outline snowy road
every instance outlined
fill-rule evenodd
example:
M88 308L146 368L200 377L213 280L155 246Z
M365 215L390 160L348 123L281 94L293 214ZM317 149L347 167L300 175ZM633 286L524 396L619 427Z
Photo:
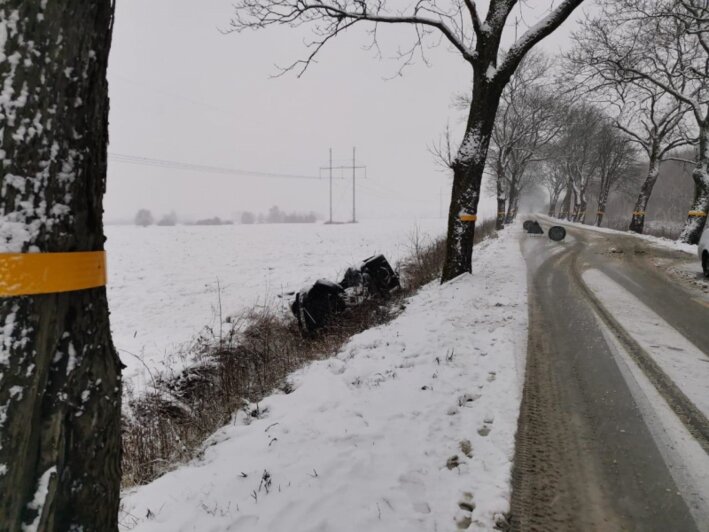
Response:
M527 371L518 438L512 511L513 529L594 530L709 530L709 296L696 259L682 252L654 246L635 237L568 227L569 235L564 243L553 243L545 237L523 237L522 247L529 269L530 305L530 332Z

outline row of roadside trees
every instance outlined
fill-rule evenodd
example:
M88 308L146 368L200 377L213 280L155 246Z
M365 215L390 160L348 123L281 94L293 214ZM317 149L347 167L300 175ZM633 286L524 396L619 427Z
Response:
M663 163L676 160L693 165L694 196L687 206L687 214L680 240L695 244L701 235L709 208L708 140L709 114L709 6L701 0L661 1L611 0L601 2L599 13L586 19L574 37L575 45L553 69L550 59L540 55L529 55L503 93L492 140L488 170L494 177L498 200L498 226L510 221L516 212L520 195L533 186L541 184L548 191L550 202L549 213L578 222L592 221L601 225L612 189L634 194L636 199L627 216L628 230L643 233L647 209ZM587 212L591 184L596 192L594 213Z
M549 213L578 222L593 220L596 225L601 225L611 191L622 186L629 187L636 172L637 150L630 138L620 129L612 116L596 102L578 97L572 87L565 86L555 77L557 73L550 58L541 54L531 54L525 60L503 94L492 138L488 169L497 199L498 212L497 225L501 228L515 219L521 197L535 187L542 187L547 190L549 198ZM588 213L589 192L592 187L597 192L595 213Z

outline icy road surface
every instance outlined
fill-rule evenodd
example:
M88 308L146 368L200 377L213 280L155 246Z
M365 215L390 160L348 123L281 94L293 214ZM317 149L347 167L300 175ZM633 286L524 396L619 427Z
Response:
M530 331L525 388L517 440L515 485L512 502L513 530L636 530L664 532L670 530L709 532L709 425L706 418L709 341L707 288L694 252L653 239L566 224L568 233L564 242L554 243L545 236L523 238L522 248L530 270ZM548 231L550 220L542 216L543 226Z

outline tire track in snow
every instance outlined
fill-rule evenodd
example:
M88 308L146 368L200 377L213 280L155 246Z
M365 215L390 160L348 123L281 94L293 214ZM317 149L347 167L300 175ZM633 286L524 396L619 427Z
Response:
M628 333L615 316L610 312L584 280L584 276L580 271L577 260L578 255L574 255L572 273L575 281L595 310L600 318L647 376L690 433L709 455L709 421L706 416L685 393L672 378L670 378L653 356L647 352L634 336ZM638 302L635 308L641 308L645 306ZM664 323L660 317L656 315L655 319ZM674 330L667 324L665 330ZM616 286L618 291L623 290L620 286ZM654 314L651 310L647 308L647 312ZM627 296L636 299L631 294Z
M589 298L578 269L579 258L595 260L595 247L608 245L608 239L574 230L565 242L559 244L533 239L523 239L522 246L528 267L530 291L530 330L527 372L517 435L510 530L658 530L703 530L682 494L654 435L643 415L607 339L614 334L600 331L606 328ZM706 453L695 443L699 453Z

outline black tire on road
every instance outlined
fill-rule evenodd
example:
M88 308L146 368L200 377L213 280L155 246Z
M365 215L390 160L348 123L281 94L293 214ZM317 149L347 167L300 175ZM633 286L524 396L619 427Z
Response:
M530 226L535 222L532 220L526 220L523 224L523 229L526 231L528 231Z
M566 235L566 229L560 226L554 226L549 229L548 234L549 238L554 241L560 241L564 239Z

